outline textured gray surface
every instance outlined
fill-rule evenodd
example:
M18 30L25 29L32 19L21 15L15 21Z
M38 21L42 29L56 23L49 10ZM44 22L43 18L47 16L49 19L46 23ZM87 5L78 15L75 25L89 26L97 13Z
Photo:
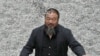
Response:
M59 23L64 26L71 29L75 37L84 47L87 53L91 55L92 56L100 56L100 0L52 0L54 1L48 0L0 0L0 56L19 56L20 51L27 41L31 33L32 29L33 29L43 24L44 24L44 19L43 15L46 10L51 7L55 8L59 10L61 14ZM68 53L69 55L70 56L75 56L73 52L70 49ZM29 56L34 56L34 53L31 55Z

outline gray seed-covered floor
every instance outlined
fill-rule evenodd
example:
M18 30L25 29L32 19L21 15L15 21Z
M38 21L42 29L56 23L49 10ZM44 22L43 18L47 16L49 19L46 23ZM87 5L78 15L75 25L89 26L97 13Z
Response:
M19 56L20 52L22 48L26 43L30 35L32 30L37 27L43 24L44 24L44 15L45 11L49 8L55 8L59 10L60 14L60 19L59 23L65 27L71 29L73 33L75 38L82 44L86 51L86 52L92 56L100 56L100 0L0 0L0 56ZM69 56L76 56L69 48L69 53L68 51ZM33 54L29 55L31 56L34 56L34 53L33 51Z

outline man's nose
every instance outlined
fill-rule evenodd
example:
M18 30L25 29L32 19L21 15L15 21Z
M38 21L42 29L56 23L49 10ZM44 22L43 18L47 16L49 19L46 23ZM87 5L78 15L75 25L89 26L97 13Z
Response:
M49 20L49 23L52 23L53 21L54 20Z

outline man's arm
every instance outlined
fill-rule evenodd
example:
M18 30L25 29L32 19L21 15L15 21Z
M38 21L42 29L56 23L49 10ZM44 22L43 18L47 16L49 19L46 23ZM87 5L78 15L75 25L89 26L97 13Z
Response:
M33 51L33 48L35 48L35 42L36 32L33 30L29 39L25 46L23 48L20 54L20 56L29 56L29 53L30 55Z
M82 45L77 41L75 39L73 36L72 32L69 30L68 35L69 46L72 50L77 56L82 56L86 54L84 49Z

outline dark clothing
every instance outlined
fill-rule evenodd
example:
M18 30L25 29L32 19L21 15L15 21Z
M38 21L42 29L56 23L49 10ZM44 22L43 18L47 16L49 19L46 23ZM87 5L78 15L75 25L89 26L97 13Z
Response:
M47 55L52 56L56 56L57 48L57 43L56 38L52 37L52 39L51 39L47 36L46 35L43 39L43 52L42 50L43 54L41 55L45 56L49 56Z
M20 56L29 56L29 53L30 55L33 51L34 48L35 50L35 56L69 56L67 55L68 49L68 45L77 56L81 56L85 54L85 52L83 48L80 43L76 41L71 32L72 31L68 29L63 27L64 26L58 25L55 29L56 33L57 34L53 35L52 39L49 39L48 35L45 33L45 29L46 29L45 25L42 26L37 28L33 30L31 35L27 43L23 48L20 54Z
M43 51L41 52L43 52L42 55L43 56L57 56L56 52L57 54L57 38L56 37L57 33L57 29L56 32L55 30L56 34L52 36L51 40L48 35L47 36L46 31L44 31L43 44Z

